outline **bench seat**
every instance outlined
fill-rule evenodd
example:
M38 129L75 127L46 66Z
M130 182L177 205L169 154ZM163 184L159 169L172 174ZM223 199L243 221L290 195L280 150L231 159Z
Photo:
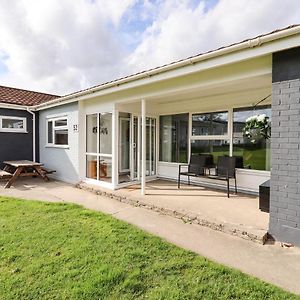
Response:
M13 177L12 176L12 174L6 171L0 169L0 179L3 178Z

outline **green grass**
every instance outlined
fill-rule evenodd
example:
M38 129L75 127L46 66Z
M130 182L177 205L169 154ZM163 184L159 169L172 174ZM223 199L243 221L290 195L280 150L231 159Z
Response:
M239 146L234 146L234 153L232 154L239 156L243 156L244 160L244 165L249 167L250 165L251 169L258 170L266 170L266 162L267 158L266 155L266 149L252 149L246 150L248 149L237 147ZM271 151L269 150L267 150L267 151Z
M181 249L130 225L103 214L87 210L75 205L63 204L54 204L0 197L0 299L191 299L299 299L299 298L276 287L239 272L212 262L191 252Z

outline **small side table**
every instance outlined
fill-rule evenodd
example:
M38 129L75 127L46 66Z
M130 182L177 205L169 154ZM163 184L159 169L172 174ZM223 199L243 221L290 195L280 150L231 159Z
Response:
M259 186L259 209L264 212L268 212L269 214L270 204L270 179Z

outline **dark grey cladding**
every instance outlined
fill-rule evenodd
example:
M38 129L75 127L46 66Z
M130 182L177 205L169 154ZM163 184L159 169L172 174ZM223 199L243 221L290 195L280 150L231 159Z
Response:
M27 121L27 133L20 133L0 132L0 168L3 168L3 161L8 160L24 160L22 159L33 160L33 117L30 113L25 110L18 110L12 109L0 108L0 116L26 117ZM37 151L36 154L36 160L38 161L39 157L38 146L38 126L36 126L36 138L37 138L35 147ZM38 125L38 115L36 115L37 123Z
M279 52L273 54L273 59L272 78L272 82L279 82L288 80L299 79L300 77L300 47L296 47L298 48L294 48L287 50Z

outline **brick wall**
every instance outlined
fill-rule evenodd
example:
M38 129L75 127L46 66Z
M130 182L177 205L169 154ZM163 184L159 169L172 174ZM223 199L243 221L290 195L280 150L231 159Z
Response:
M273 61L272 105L272 137L271 141L272 157L271 186L270 217L269 232L278 240L291 243L300 246L300 80L300 76L295 76L300 69L294 70L296 66L294 62L289 63L288 49L284 55L280 54L277 59L276 54L274 54ZM297 48L298 54L300 53L299 47ZM300 54L297 59L300 61ZM295 48L292 52L295 53Z

